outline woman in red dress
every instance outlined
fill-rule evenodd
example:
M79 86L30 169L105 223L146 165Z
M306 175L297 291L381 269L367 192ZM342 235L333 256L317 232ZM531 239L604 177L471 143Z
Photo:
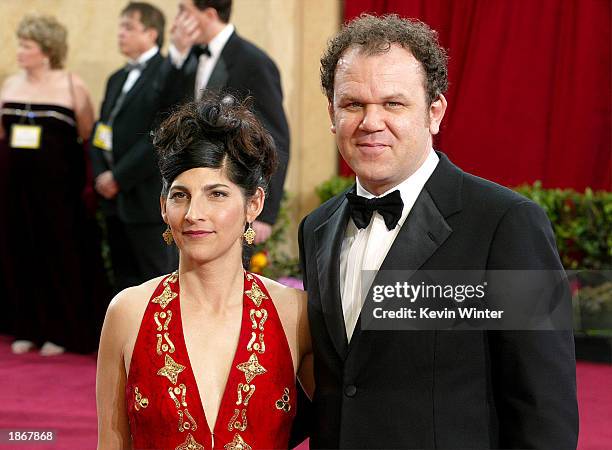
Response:
M243 241L252 241L251 224L262 210L266 187L276 163L272 139L248 109L230 97L210 99L185 105L162 124L155 137L164 187L161 198L162 215L168 226L163 238L177 245L181 258L176 272L121 291L109 306L102 333L98 359L97 392L99 435L98 448L225 449L287 448L291 426L296 408L296 373L308 393L312 389L311 372L312 358L304 293L247 272L242 268Z

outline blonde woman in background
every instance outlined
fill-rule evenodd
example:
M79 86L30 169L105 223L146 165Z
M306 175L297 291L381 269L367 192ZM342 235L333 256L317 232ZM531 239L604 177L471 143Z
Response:
M17 62L22 71L6 78L0 92L0 164L4 186L0 190L5 193L12 220L2 221L0 253L4 278L5 301L10 302L6 330L18 338L12 344L13 353L24 353L41 344L41 355L61 354L66 348L88 351L85 327L89 325L81 314L87 277L83 250L87 242L84 204L82 197L86 172L85 154L81 144L90 135L94 119L92 104L87 87L78 76L65 70L64 63L67 53L67 29L53 17L32 15L22 18L16 33L18 39Z

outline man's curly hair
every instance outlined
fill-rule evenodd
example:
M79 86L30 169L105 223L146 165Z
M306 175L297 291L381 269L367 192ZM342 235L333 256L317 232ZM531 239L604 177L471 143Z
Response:
M362 53L369 56L380 54L388 51L394 43L410 51L423 67L425 76L425 87L429 105L448 89L447 66L448 58L446 52L438 43L437 33L424 23L415 19L404 19L395 14L377 16L363 14L345 25L339 33L328 42L328 46L321 60L321 67L320 72L322 88L329 101L333 102L335 71L339 60L346 50L354 46L359 46Z

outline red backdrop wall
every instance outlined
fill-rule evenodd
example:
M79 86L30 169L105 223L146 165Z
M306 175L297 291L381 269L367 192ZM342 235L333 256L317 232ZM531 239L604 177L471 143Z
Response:
M541 180L545 187L612 189L612 101L611 94L612 38L611 33L612 1L602 0L345 0L345 19L349 20L364 12L381 14L390 12L422 20L438 31L441 44L448 50L450 87L447 95L448 107L441 131L434 146L444 152L464 170L508 186ZM344 175L350 170L342 160L340 170Z

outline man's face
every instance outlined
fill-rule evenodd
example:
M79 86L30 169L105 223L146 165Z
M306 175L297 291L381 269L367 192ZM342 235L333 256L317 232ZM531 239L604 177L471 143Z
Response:
M118 42L121 53L129 58L134 59L155 45L157 34L155 30L151 28L147 29L140 20L140 12L134 12L130 14L122 15L120 18L118 34Z
M364 187L373 194L378 195L397 185L414 173L425 160L432 145L432 135L437 134L446 106L446 100L442 96L428 107L424 81L424 72L422 66L409 51L398 45L392 45L389 51L380 54L369 56L362 54L359 47L350 47L341 57L336 68L333 100L328 107L334 133L340 153L359 178Z
M210 27L210 10L213 8L206 8L203 10L198 9L193 2L193 0L179 0L178 4L179 14L184 14L192 18L197 22L199 31L202 38L202 43L206 43L210 40L206 39L207 31Z

